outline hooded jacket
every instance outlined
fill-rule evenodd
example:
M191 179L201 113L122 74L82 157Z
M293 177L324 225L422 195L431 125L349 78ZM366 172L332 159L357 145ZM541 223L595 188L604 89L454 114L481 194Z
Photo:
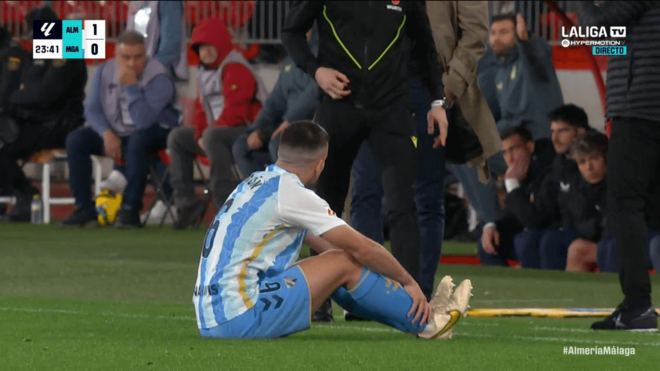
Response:
M239 63L229 63L223 68L221 82L224 99L224 107L222 112L215 122L209 122L202 98L198 91L198 98L195 103L195 137L200 138L207 126L225 126L234 127L255 121L261 107L262 103L257 100L258 84L256 77L250 69ZM202 44L209 44L214 46L219 54L216 60L212 65L204 66L200 60L200 72L218 68L234 49L232 37L224 23L218 19L207 19L199 24L193 31L191 41L191 48L199 57L199 49Z

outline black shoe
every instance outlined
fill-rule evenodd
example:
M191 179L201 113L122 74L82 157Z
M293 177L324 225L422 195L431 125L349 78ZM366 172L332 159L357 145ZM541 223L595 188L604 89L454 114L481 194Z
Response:
M654 307L650 305L632 308L623 303L621 303L612 314L601 321L595 322L591 325L591 330L618 330L641 331L658 331L657 318L657 313Z
M332 313L332 307L331 300L329 299L324 302L318 311L313 315L312 320L314 322L335 322Z
M72 214L61 222L60 225L61 228L85 227L90 228L94 228L99 227L97 214L94 209L87 210L79 208L76 208Z
M347 311L344 311L345 320L348 321L371 321L371 320L364 318L358 316L354 314Z
M134 229L141 228L144 226L141 222L139 212L133 208L134 207L122 205L118 213L116 221L114 227L117 229Z
M202 218L205 213L206 209L206 204L203 200L198 200L190 206L182 208L177 208L177 219L173 225L173 229L178 230L187 229L187 228L196 224L200 218Z

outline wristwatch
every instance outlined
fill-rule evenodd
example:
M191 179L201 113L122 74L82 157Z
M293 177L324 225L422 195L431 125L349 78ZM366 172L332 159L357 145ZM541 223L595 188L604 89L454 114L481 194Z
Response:
M449 109L449 106L446 98L441 98L443 99L433 101L431 104L431 108L432 107L440 106L446 110Z

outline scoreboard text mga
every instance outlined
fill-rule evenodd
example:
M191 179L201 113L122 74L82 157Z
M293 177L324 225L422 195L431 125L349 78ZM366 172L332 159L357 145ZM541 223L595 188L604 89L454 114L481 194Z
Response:
M35 20L33 27L33 59L105 59L105 41L106 37L105 26L105 20L66 20L44 21Z

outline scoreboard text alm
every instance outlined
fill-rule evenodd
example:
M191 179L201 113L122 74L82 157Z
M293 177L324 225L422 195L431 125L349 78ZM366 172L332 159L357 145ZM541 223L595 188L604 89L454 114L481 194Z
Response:
M105 20L73 20L39 21L35 20L33 28L33 59L105 59Z

